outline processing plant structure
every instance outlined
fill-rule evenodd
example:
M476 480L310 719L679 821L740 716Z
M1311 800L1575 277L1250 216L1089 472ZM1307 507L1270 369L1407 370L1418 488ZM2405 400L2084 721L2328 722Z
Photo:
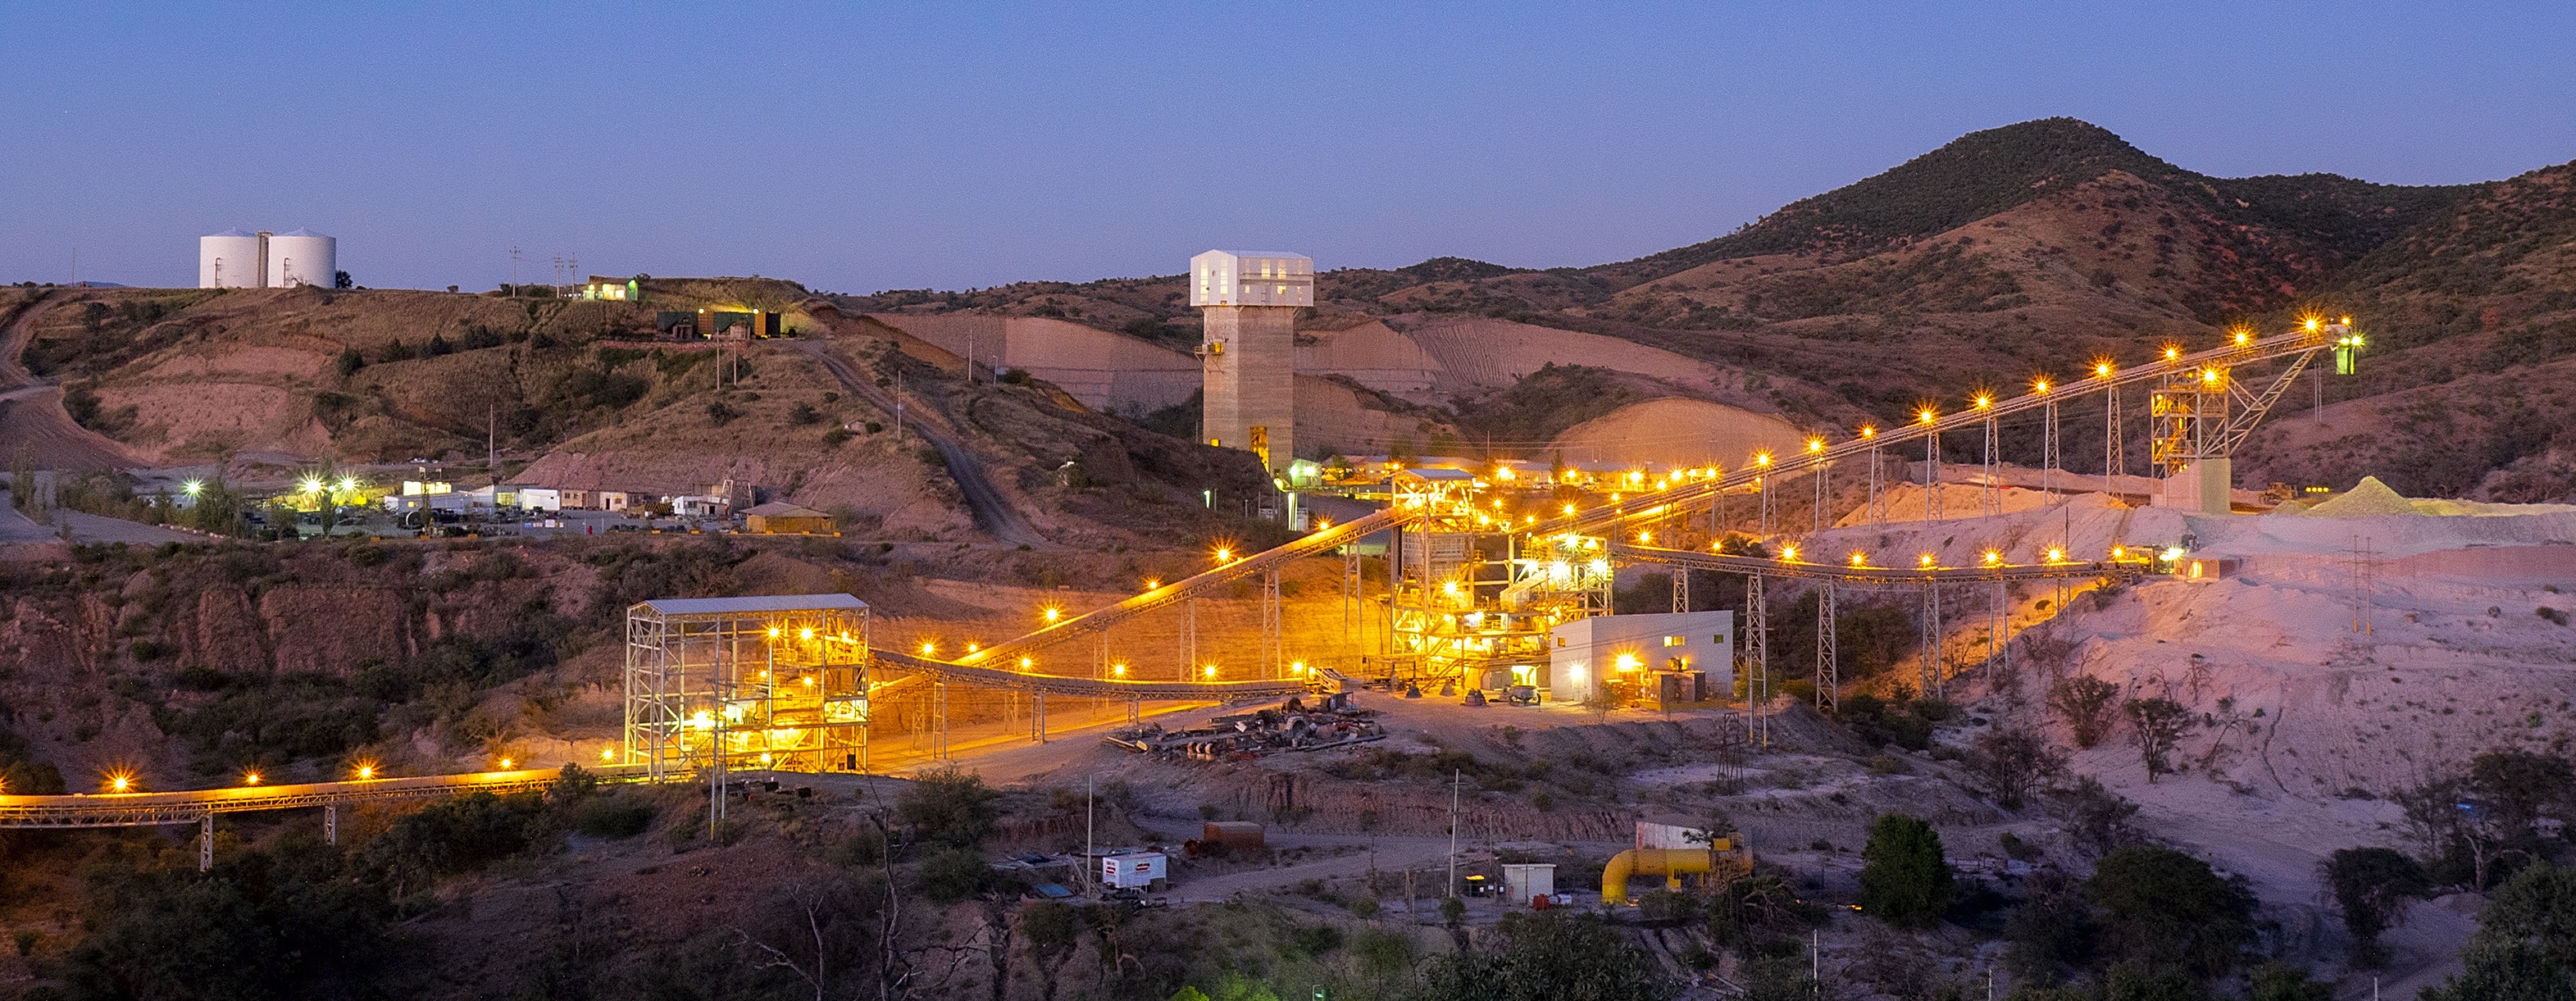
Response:
M626 635L624 764L639 766L654 779L685 778L703 770L859 771L865 767L868 715L868 605L846 594L723 598L655 599L628 608Z

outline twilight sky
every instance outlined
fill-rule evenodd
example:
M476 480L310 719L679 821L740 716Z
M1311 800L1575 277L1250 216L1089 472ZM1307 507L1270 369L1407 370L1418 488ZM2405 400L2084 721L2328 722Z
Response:
M2497 179L2576 157L2576 3L2522 3L1728 4L1077 3L140 4L0 0L0 281L80 277L136 285L193 285L197 236L237 226L336 235L341 266L367 286L488 288L508 278L515 244L523 280L547 281L555 255L575 255L586 273L772 274L836 292L1171 273L1208 247L1303 250L1323 266L1398 266L1444 254L1539 268L1623 259L1720 235L1786 202L1873 174L1968 131L2054 114L2084 117L2179 165L2223 176L2321 171L2401 184Z

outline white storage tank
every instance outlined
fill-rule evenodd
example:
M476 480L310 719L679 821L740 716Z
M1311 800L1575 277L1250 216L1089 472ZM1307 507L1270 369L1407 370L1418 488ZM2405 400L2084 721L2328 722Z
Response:
M201 237L199 288L261 287L264 281L263 267L266 260L261 235L232 228L222 233Z
M332 288L336 269L336 241L332 237L313 234L303 228L286 233L268 236L266 240L267 260L267 284L271 287L291 287L307 285Z

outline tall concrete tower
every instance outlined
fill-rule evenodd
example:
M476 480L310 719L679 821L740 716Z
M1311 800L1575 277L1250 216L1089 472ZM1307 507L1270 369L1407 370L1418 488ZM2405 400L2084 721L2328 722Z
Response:
M1190 304L1203 310L1204 334L1198 353L1203 361L1203 434L1211 445L1252 450L1272 470L1284 469L1295 457L1293 385L1294 359L1293 321L1297 309L1314 305L1313 259L1300 254L1211 251L1192 257Z

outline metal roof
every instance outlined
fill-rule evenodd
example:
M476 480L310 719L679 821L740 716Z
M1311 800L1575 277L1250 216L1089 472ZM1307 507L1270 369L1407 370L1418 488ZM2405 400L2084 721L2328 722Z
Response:
M648 608L657 614L667 616L782 612L818 610L864 610L869 606L847 593L732 597L728 598L677 598L655 599L639 603L629 610Z

